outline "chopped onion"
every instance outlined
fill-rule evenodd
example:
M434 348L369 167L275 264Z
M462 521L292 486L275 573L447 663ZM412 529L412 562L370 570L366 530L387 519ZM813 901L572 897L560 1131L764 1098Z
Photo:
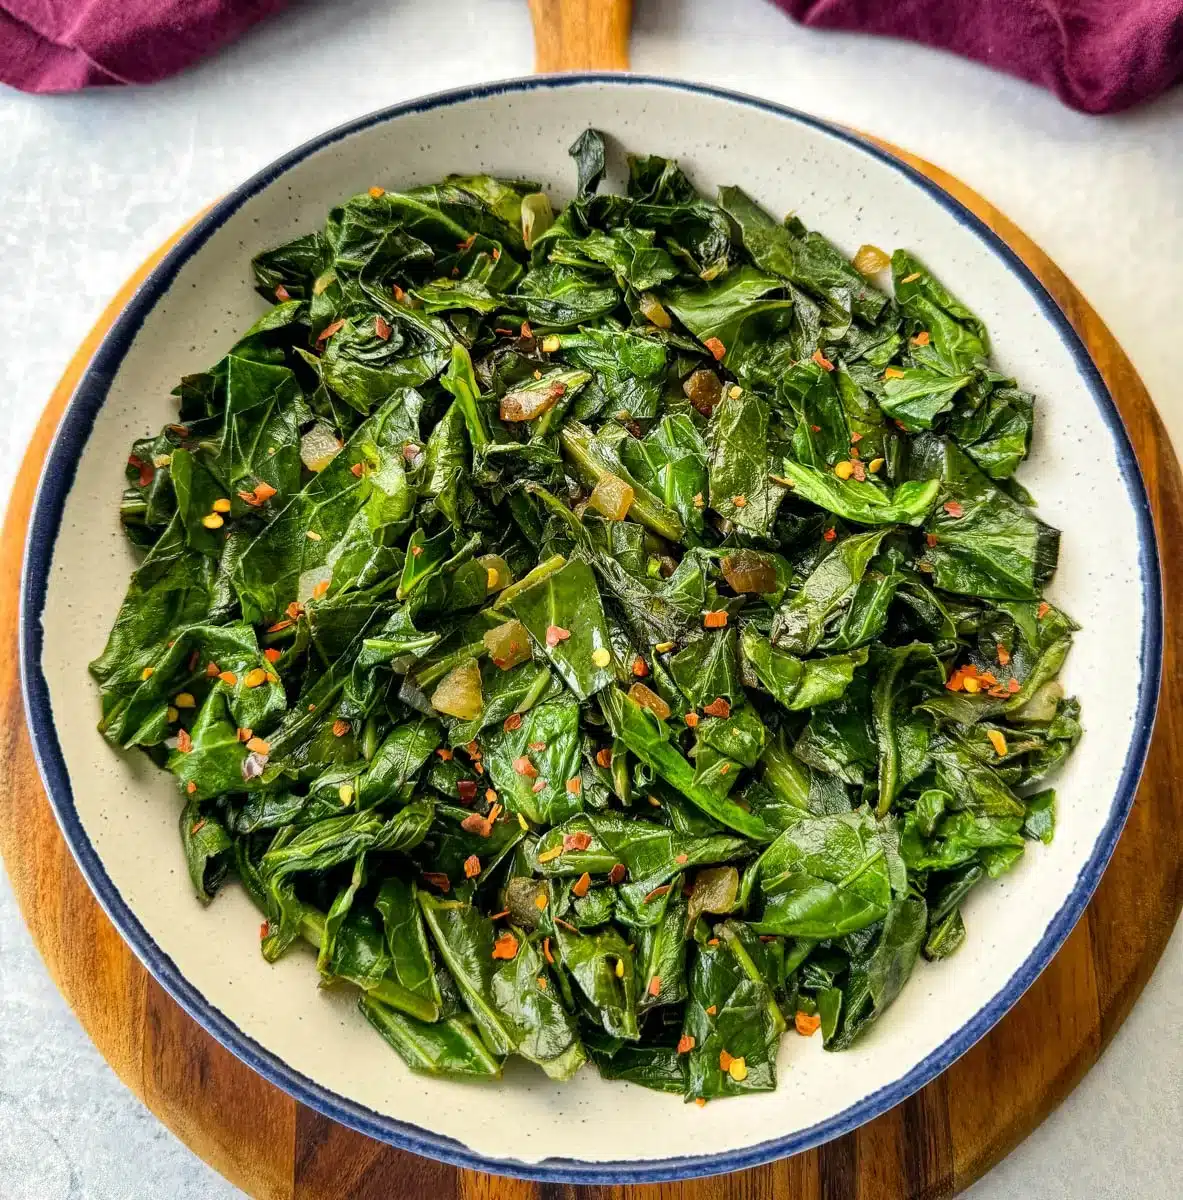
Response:
M610 472L605 472L597 482L588 500L588 505L610 520L619 521L626 517L634 501L635 491L629 484Z
M489 594L500 592L513 581L512 573L504 558L495 554L487 554L480 556L477 560L486 570L486 587Z
M891 263L890 256L880 248L872 244L863 244L852 258L852 264L859 273L865 275L873 275L887 269Z
M721 564L722 573L730 587L737 593L767 594L775 591L777 587L777 574L774 562L769 556L751 550L740 550L724 557Z
M657 298L650 292L642 292L639 298L638 306L643 315L653 324L663 329L669 329L672 325L672 321L668 313Z
M523 196L521 204L521 226L524 245L527 250L531 250L535 242L553 223L554 218L549 199L545 193L539 192Z
M440 682L430 698L430 703L436 711L466 721L479 717L483 710L483 700L480 669L475 659L470 659L448 673Z
M1024 722L1047 722L1053 720L1058 710L1059 704L1064 695L1063 686L1056 680L1052 680L1039 687L1024 706L1015 715L1015 719Z
M506 393L500 400L500 418L508 422L521 422L533 420L554 407L566 390L560 384L552 384L546 388L526 388Z
M722 396L722 385L716 373L706 368L702 368L693 372L683 383L683 391L695 408L704 415L709 416Z
M313 428L303 435L300 442L300 452L301 460L308 469L314 472L320 472L335 458L343 446L332 429L324 423L317 423Z
M486 632L482 639L495 665L502 670L508 670L530 659L531 655L528 635L523 625L517 620L510 620Z
M642 683L634 683L629 690L628 695L634 702L650 711L661 721L667 720L671 714L671 708L661 696Z

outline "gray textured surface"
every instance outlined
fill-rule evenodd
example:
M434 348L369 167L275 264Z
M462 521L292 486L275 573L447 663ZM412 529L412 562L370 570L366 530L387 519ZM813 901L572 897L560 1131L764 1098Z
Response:
M0 371L0 495L5 495L43 402L77 343L122 281L182 220L282 151L327 126L399 99L477 80L528 73L533 56L523 0L451 0L441 22L439 0L338 0L329 6L306 3L185 76L152 89L38 99L0 90L0 327L7 336ZM991 198L1048 251L1088 295L1135 360L1178 445L1183 443L1183 344L1175 329L1183 284L1183 159L1177 151L1183 92L1121 118L1093 119L1068 112L1049 96L1001 76L916 47L849 36L813 34L793 27L762 0L638 0L634 69L697 78L780 100L888 137L943 165ZM125 1090L98 1055L50 983L0 875L0 1196L5 1200L217 1199L239 1194L185 1149ZM1028 1141L968 1194L975 1200L1012 1198L1146 1200L1176 1196L1183 1167L1183 1042L1183 941L1177 933L1158 971L1114 1045L1064 1106Z

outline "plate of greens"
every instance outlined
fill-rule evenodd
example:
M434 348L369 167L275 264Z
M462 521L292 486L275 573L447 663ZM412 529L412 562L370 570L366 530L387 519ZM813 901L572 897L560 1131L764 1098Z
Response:
M644 78L571 77L498 84L403 105L320 137L283 158L212 209L159 266L104 342L58 433L39 493L25 570L23 668L33 738L58 819L97 897L150 970L203 1026L272 1081L328 1115L393 1144L460 1164L545 1179L631 1183L738 1169L818 1143L885 1110L928 1081L988 1030L1048 963L1097 884L1132 800L1153 719L1160 659L1157 554L1142 481L1112 401L1064 317L1013 255L950 198L876 148L813 119L750 98Z

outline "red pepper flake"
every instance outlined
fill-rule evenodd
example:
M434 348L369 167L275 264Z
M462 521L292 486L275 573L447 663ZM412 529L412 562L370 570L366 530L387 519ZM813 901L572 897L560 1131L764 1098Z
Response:
M466 832L475 834L483 838L491 837L492 823L489 818L476 813L473 813L463 819L460 823L461 828Z
M950 517L959 518L965 514L962 506L959 502L950 500L943 505L943 509Z
M719 938L713 937L707 940L707 945L712 946L717 946L719 943Z
M591 878L589 873L584 872L572 886L571 890L574 895L581 898L585 896L589 890L591 885Z
M402 303L406 294L404 290L396 284L392 286L392 294L396 302Z
M981 683L988 686L996 685L998 682L997 678L990 672L982 672L979 677Z
M536 752L546 750L546 743L541 741L536 741L528 744L529 750Z
M275 664L283 654L279 649L272 647L264 649L264 658L270 663Z
M703 627L709 629L718 629L726 627L728 620L728 613L724 610L714 610L706 613L703 620Z
M665 884L654 889L644 897L643 902L647 904L667 894L671 889L671 885Z
M716 337L712 337L705 340L703 344L712 354L716 361L722 360L726 353L726 349L722 341Z
M1043 600L1038 606L1036 614L1038 620L1043 620L1051 609L1050 604Z
M281 631L292 626L294 622L285 618L267 627L266 632L273 633Z
M274 290L274 294L277 301L281 303L289 301L291 297L285 286L281 282Z
M649 675L649 669L643 657L638 655L633 661L631 670L633 675L638 678L643 678Z
M592 837L588 832L578 831L573 833L565 834L563 838L563 848L564 852L573 850L576 851L583 851L588 849L592 842Z
M603 748L596 752L595 761L601 767L605 769L611 767L612 757L612 752L610 748Z
M339 718L334 721L332 728L332 732L334 736L339 738L345 736L350 730L351 726L349 721Z
M612 885L617 885L623 881L627 873L627 869L623 863L615 863L608 874L608 880Z
M441 747L436 750L437 754L442 761L451 761L453 758L453 752L450 748Z
M200 660L200 656L198 650L195 649L191 654L189 658L187 668L190 673L195 671Z
M528 756L520 756L515 758L512 765L515 772L520 775L530 778L536 778L538 775L538 771Z
M996 650L996 655L999 665L1004 667L1010 664L1011 658L1011 654L1005 645L998 643Z
M375 316L374 329L375 335L381 340L386 341L390 339L392 332L392 326L380 315Z
M477 877L481 872L481 863L479 857L474 854L468 857L464 863L464 869L465 877L469 879Z
M708 1015L712 1015L712 1016L717 1014L717 1006L713 1004L704 1010Z
M507 909L491 915L489 919L495 921L504 918L510 914L510 910Z
M566 784L566 791L573 795L581 795L582 783L580 776L575 776L568 780Z
M477 784L475 780L462 779L457 782L457 793L462 803L469 804L475 800L477 791Z
M287 617L294 621L298 619L304 612L304 607L302 603L298 601L291 601L285 610Z
M710 716L719 717L725 719L730 716L731 708L729 703L724 697L718 697L713 701L704 707L704 713Z
M259 930L259 936L261 940L267 937L269 933L269 923L265 921L261 923Z
M929 548L935 547L938 543L938 536L932 533L928 533L926 536L926 543Z
M531 339L534 335L531 327L528 321L522 321L520 328L520 336L524 339Z
M316 339L318 345L325 342L345 326L345 319L338 319L323 329Z
M835 540L837 536L835 529L831 527L825 530L823 534L823 539L827 542L831 542Z
M190 828L190 835L196 835L207 823L207 819L203 818L193 824Z
M513 960L518 952L518 941L512 933L505 932L497 939L493 947L492 956L493 960Z
M696 1046L696 1039L691 1035L684 1035L681 1036L677 1045L677 1052L679 1055L688 1053Z
M955 669L945 685L948 690L956 692L966 690L964 682L968 679L978 680L978 669L973 663L967 663Z
M569 630L563 628L555 625L549 625L546 631L545 639L547 647L554 648L562 641L569 639L571 635Z
M723 1072L727 1072L732 1063L736 1059L725 1049L721 1049L719 1057L719 1064L720 1068Z
M884 379L896 379L904 377L904 372L897 368L888 366L884 372Z
M730 763L724 763L720 768L720 774L725 775L729 773L730 769Z
M857 459L856 457L851 458L852 475L856 481L862 482L866 480L866 469L865 464ZM852 448L852 456L857 453Z
M550 964L554 964L554 958L550 948L550 938L548 937L543 940L543 951L546 961Z
M926 346L930 344L931 339L929 331L919 331L911 340L913 345L920 346Z
M863 435L856 431L851 432L851 441L852 445L857 445L862 439Z
M1007 690L1011 695L1018 693L1021 689L1021 685L1017 679L1011 678L1007 684Z
M232 687L236 685L237 681L237 675L232 671L227 670L219 673L217 677L225 684Z
M138 484L140 487L144 487L151 483L155 474L155 467L150 463L146 462L134 454L129 456L128 463L139 471Z
M704 1097L700 1096L695 1098L694 1102L696 1106L701 1108L706 1107L707 1101Z
M192 747L192 741L191 736L185 728L178 729L177 740L177 750L183 753L187 753L191 751Z
M826 371L830 372L834 370L834 364L824 356L820 348L815 351L811 357L813 362Z
M698 724L700 719L697 713L693 711L689 711L684 718L685 724L690 728L695 728Z
M444 873L434 872L424 872L423 877L426 882L435 887L442 892L447 893L450 889L450 880L448 875Z
M312 595L314 599L319 599L325 595L329 589L329 579L319 581L314 587Z
M740 508L745 508L748 502L746 496L742 494L732 497L732 502L735 507Z
M470 250L475 243L477 236L475 232L468 236L465 240L457 244L457 249L463 252Z
M497 802L497 792L492 787L486 788L485 797L486 802L491 805Z
M684 852L675 856L675 862L680 865L685 865L688 861L688 857Z
M197 784L193 781L189 781L186 785L186 789L187 793L191 795L195 793L197 789Z
M249 751L264 757L268 756L270 752L270 744L261 738L253 736L246 741L246 746Z
M799 1010L795 1016L795 1027L798 1034L805 1037L812 1036L820 1028L821 1022L820 1016L816 1014L809 1014Z
M661 976L654 976L650 981L648 988L648 994L654 997L659 996L661 989Z
M547 780L540 778L532 785L532 792L536 794L540 793L547 787Z
M253 736L253 730L249 727L241 727L236 730L237 741L245 744L250 741Z
M350 472L357 478L361 478L363 474L364 468L363 464L359 462L350 467Z
M379 186L373 186L368 189L368 194L371 198L376 199L381 198L385 193L385 189Z

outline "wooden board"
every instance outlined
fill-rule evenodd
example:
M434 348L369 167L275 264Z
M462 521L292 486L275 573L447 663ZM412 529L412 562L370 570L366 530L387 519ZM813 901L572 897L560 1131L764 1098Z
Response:
M703 1200L922 1200L953 1195L983 1173L1037 1126L1084 1075L1124 1020L1161 954L1183 902L1183 663L1180 651L1183 559L1170 553L1164 563L1166 630L1163 692L1146 774L1115 856L1086 914L1047 970L1000 1025L936 1081L889 1113L817 1150L746 1172L683 1184L584 1189L527 1183L455 1169L393 1149L338 1126L284 1095L214 1042L150 978L100 910L72 861L41 788L24 724L17 665L17 616L20 561L35 485L53 430L98 342L165 246L128 283L88 336L49 401L24 462L9 509L1 551L5 581L0 603L0 850L26 921L52 976L104 1057L136 1095L197 1154L254 1197L282 1200ZM1006 240L1048 288L1079 332L1122 412L1142 465L1162 544L1171 547L1183 536L1183 481L1164 428L1132 365L1083 297L1034 244L988 202L931 164L887 146L953 194Z

